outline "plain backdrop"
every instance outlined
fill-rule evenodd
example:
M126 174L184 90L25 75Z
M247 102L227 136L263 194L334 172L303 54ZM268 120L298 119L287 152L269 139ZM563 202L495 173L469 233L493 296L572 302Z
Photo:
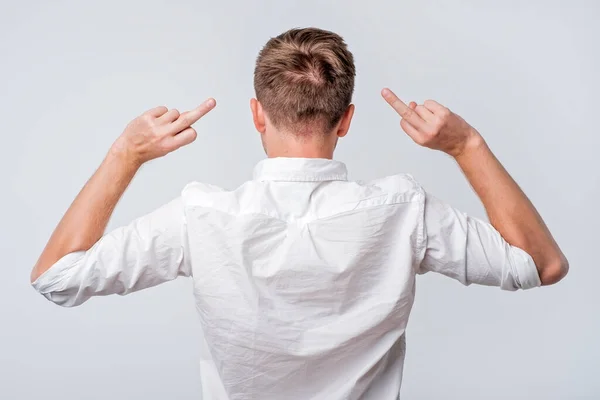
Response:
M337 158L347 163L351 179L367 179L400 172L411 172L428 191L477 217L485 217L484 210L452 160L442 154L417 147L399 128L399 119L380 97L380 89L387 85L406 101L432 98L449 106L482 132L495 153L532 199L571 262L570 275L556 286L515 293L484 287L465 287L444 277L428 275L419 278L416 303L407 332L407 352L402 399L600 399L600 344L598 239L600 183L598 152L599 140L600 1L267 1L0 1L0 260L0 399L199 399L198 323L189 280L182 279L125 297L96 298L77 308L63 309L47 301L29 286L29 273L57 222L126 124L144 110L159 105L189 110L210 95L218 100L218 108L195 126L200 135L194 144L144 166L117 207L108 229L118 227L174 198L188 181L199 180L232 189L251 177L252 166L265 156L249 112L255 56L269 38L293 27L317 26L342 34L357 59L356 112L351 131L338 145Z

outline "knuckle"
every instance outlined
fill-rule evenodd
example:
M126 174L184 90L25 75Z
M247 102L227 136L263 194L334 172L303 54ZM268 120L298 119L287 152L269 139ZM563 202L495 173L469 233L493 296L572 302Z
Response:
M151 134L155 135L156 136L161 136L165 135L165 132L166 130L164 125L160 125L157 123L152 126L151 126L150 130Z
M163 155L168 153L171 151L170 146L164 143L162 143L156 147L159 154Z
M444 116L435 114L434 122L433 122L437 129L440 130L446 125L448 119L449 118Z
M438 135L440 130L437 125L433 125L429 127L426 132L430 137L434 137Z
M431 140L438 136L439 132L439 130L435 127L430 127L424 132L426 137Z
M140 126L144 127L147 129L151 129L154 127L155 123L155 121L153 117L149 116L143 116L140 121Z
M409 119L414 115L414 111L412 109L408 108L405 108L401 114L402 118Z
M414 138L415 143L416 143L421 146L425 146L428 142L427 138L424 136L416 136L418 137Z
M192 117L188 114L184 115L185 116L180 117L180 121L181 120L183 124L187 125L191 125L191 124L193 121Z

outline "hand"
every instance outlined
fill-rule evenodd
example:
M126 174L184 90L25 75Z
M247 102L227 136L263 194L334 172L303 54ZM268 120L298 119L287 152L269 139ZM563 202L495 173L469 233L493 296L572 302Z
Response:
M403 130L419 145L444 152L456 158L467 148L484 141L477 131L458 115L453 113L447 108L432 100L428 100L422 105L411 102L409 107L403 102L389 89L383 89L382 96L402 118L400 124Z
M215 100L210 98L197 108L181 114L175 109L168 110L165 106L157 107L147 111L129 123L122 134L113 145L112 151L124 154L133 162L140 165L148 161L165 155L177 149L194 141L198 135L191 126L216 106Z

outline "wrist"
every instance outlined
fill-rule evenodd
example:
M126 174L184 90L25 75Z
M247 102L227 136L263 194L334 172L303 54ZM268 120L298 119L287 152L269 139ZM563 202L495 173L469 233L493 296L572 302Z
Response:
M481 135L473 128L471 128L463 145L460 149L456 154L451 154L454 159L460 163L461 161L471 157L472 155L481 151L487 148L487 144Z
M122 138L119 138L111 147L107 155L107 159L114 160L128 169L132 169L136 170L140 168L143 163L140 158L135 152L130 149Z

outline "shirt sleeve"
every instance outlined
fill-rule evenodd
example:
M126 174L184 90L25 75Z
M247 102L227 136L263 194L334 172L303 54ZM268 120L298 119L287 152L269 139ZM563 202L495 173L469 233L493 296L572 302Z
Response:
M123 295L173 280L179 276L191 276L191 269L188 247L187 232L182 199L177 198L156 210L135 220L127 226L118 228L104 235L93 247L86 251L78 251L66 255L59 260L32 284L35 289L49 300L61 306L70 307L80 305L93 296L102 296L112 294Z
M531 256L524 251L506 242L495 228L490 224L469 216L444 203L433 196L426 194L424 211L426 246L424 258L421 263L419 273L436 272L457 280L466 285L475 284L499 287L504 290L530 289L541 285L537 269Z

